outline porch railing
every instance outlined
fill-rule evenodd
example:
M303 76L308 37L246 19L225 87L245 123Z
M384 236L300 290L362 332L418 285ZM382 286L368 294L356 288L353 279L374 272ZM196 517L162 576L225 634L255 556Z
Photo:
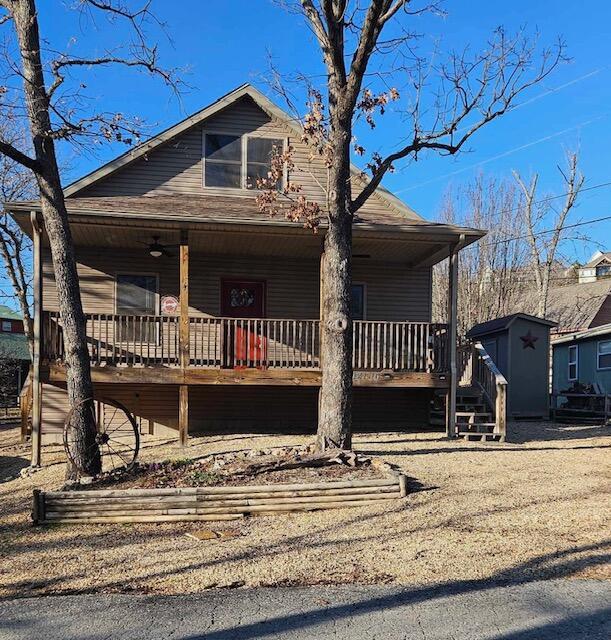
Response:
M209 368L320 369L320 320L222 318L195 316L189 318L189 366ZM87 338L91 364L95 366L180 366L179 318L175 316L144 316L108 314L86 314ZM448 359L447 326L443 324L371 321L355 321L353 331L353 366L355 370L383 370L446 373ZM43 357L50 362L61 362L64 358L63 329L58 312L45 312L43 320Z

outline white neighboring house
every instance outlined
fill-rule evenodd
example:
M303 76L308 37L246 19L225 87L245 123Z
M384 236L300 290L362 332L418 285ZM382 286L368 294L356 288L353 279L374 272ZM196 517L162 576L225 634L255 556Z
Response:
M578 280L580 284L594 282L603 278L607 278L611 277L611 252L606 252L596 251L593 255L588 263L578 269Z

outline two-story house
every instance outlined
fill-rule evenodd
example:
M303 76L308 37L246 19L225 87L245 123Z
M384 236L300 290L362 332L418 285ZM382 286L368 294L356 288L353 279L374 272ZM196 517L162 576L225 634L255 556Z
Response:
M153 433L178 432L184 444L189 432L221 430L258 431L315 430L317 418L317 398L321 380L319 299L323 225L317 234L283 218L260 213L255 200L254 179L268 171L271 148L293 146L295 166L289 179L302 185L307 198L324 203L325 167L303 142L296 122L252 86L244 85L179 123L65 188L71 229L76 250L96 397L120 400L137 416L142 430ZM428 222L381 187L358 213L354 226L353 309L354 382L355 388L354 420L356 429L387 429L426 425L431 394L436 390L449 391L455 383L450 376L455 355L455 323L431 324L431 266L449 256L455 283L457 251L485 235L478 230ZM36 314L41 326L39 381L42 401L32 420L45 441L59 438L67 409L61 326L53 268L37 202L10 203L9 210L33 239L40 272ZM353 194L364 178L355 168ZM456 286L449 291L449 310L456 301Z

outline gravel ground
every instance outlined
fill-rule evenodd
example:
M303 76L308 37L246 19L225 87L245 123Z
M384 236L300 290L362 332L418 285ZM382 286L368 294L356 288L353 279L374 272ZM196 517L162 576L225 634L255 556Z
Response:
M608 428L552 425L547 423L521 423L511 426L512 442L503 444L448 441L436 433L361 434L355 438L355 450L377 455L402 467L410 479L411 492L405 501L354 509L254 518L237 523L185 523L31 527L29 516L32 488L58 489L65 473L59 446L46 447L43 456L49 466L27 478L19 478L19 470L27 466L27 450L18 443L18 429L0 430L0 597L9 598L49 594L135 592L141 594L182 594L223 587L358 583L426 586L471 581L510 584L559 577L610 579L610 460L611 436ZM231 436L192 438L190 455L307 443L306 436ZM145 436L141 459L151 461L186 456L174 443ZM238 536L199 541L184 535L205 528L236 531Z

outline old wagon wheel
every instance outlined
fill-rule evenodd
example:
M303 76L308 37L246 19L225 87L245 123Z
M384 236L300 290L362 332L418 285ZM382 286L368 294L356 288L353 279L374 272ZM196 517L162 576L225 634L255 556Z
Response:
M76 408L87 402L97 429L96 442L99 448L102 462L102 472L109 472L131 469L136 461L139 450L140 438L137 424L135 418L123 404L113 399L105 398L95 402L91 399L86 400L72 408L69 412L64 423L63 441L65 451L70 462L79 472L83 472L75 461L73 455L75 440L75 429L73 423ZM100 409L97 416L95 408L96 403Z

